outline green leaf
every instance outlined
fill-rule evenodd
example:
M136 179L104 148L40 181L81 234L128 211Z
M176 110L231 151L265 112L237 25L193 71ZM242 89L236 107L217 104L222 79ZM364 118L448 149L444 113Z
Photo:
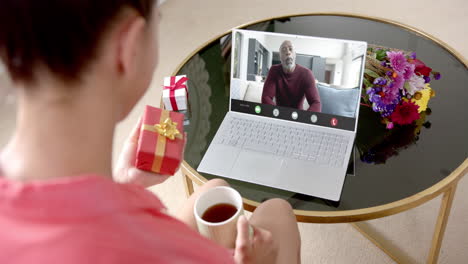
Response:
M410 87L408 82L405 82L404 87L406 90L406 91L410 91L411 88Z
M378 50L376 53L376 59L380 61L382 61L387 55L386 53L388 52L385 50Z
M375 72L371 70L367 69L365 69L365 73L370 76L374 78L379 78L380 76Z
M364 78L363 81L365 85L366 88L371 87L372 87L372 83L368 80Z

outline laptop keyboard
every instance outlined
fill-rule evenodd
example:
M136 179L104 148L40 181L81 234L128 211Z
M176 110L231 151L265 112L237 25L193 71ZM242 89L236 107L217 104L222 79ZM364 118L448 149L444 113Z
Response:
M226 120L226 125L219 133L216 139L216 143L257 151L269 153L285 157L308 161L333 167L342 167L348 143L348 138L344 136L335 134L301 128L286 126L272 122L258 121L253 122L252 120L231 117Z

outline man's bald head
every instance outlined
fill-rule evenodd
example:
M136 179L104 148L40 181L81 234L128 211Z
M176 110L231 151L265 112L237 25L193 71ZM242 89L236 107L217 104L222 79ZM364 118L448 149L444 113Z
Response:
M296 53L293 45L291 41L287 40L281 44L279 52L280 52L280 58L283 68L286 72L290 72L294 71L296 65L295 61L296 57Z

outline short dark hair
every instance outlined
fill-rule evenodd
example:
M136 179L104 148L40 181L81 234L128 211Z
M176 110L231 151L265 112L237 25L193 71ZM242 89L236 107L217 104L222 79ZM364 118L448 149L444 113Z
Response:
M149 19L156 1L152 0L2 0L0 10L0 57L3 61L13 81L20 81L32 84L36 79L36 71L38 66L44 66L64 81L76 81L89 63L96 55L98 45L104 32L120 13L123 7L129 7L135 9L144 19Z

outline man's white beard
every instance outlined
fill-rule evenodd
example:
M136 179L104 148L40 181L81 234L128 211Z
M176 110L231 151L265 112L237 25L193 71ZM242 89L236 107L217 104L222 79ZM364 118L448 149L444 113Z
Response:
M289 72L291 72L295 67L295 63L289 63L291 64L284 63L283 65L283 69Z

